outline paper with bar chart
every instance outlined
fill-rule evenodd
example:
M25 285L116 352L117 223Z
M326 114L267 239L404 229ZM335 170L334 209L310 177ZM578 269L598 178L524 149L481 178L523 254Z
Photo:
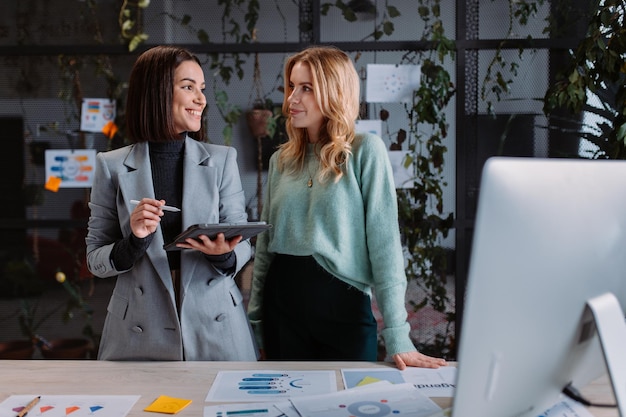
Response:
M273 370L252 370L248 371L219 371L207 395L205 402L257 402L274 401L298 396L329 393L337 391L335 371L295 371Z

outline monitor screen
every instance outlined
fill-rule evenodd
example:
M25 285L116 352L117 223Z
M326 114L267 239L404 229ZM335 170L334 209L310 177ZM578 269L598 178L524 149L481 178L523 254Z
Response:
M619 325L624 327L623 312L626 302L626 161L494 157L487 161L483 170L468 277L465 309L458 358L458 380L452 410L453 417L536 417L558 401L563 389L569 382L579 389L606 372L603 353L586 306L588 300L606 293L615 294Z

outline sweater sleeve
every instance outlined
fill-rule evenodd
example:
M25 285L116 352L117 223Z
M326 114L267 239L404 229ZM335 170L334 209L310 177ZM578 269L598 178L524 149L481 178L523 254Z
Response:
M392 170L384 143L381 139L369 134L362 142L357 162L360 169L361 187L366 216L365 220L368 251L373 277L373 287L377 302L383 318L384 326L382 333L388 355L416 350L409 336L410 330L405 303L407 280L404 268L404 256L400 238L398 218L397 197Z

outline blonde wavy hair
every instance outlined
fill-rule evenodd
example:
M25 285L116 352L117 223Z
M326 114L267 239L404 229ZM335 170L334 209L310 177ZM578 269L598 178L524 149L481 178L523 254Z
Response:
M289 112L288 98L291 90L289 85L292 70L295 64L301 62L311 70L313 93L324 118L320 131L316 151L320 159L320 171L317 179L322 183L333 176L336 183L344 174L342 167L348 162L355 135L355 122L359 115L360 80L352 61L346 53L333 46L315 46L309 47L287 59L284 70L285 97L282 107L283 114L286 115L286 129L289 140L281 146L281 151L278 161L278 170L293 174L303 171L308 139L307 129L293 127Z

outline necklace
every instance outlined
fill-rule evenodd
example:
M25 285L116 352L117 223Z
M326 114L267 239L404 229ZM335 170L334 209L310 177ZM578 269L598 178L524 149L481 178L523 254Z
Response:
M312 188L313 184L313 175L311 174L310 165L311 165L310 161L307 161L307 173L309 174L309 178L307 182L307 186L308 188ZM317 161L318 163L319 166L319 161ZM316 157L315 159L317 159Z

